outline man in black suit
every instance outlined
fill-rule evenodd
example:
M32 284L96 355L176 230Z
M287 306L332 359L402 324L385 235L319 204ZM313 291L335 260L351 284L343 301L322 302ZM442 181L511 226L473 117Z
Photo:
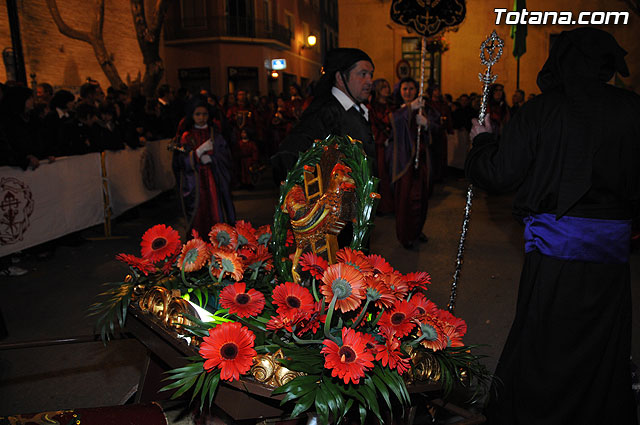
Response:
M292 168L299 154L310 148L315 140L325 138L329 135L349 136L361 141L365 152L370 158L370 164L375 167L375 149L368 109L365 104L368 100L372 87L374 67L373 62L369 56L361 50L353 48L338 48L327 53L322 76L316 86L314 100L304 112L300 121L283 141L278 151L272 158L274 169L274 176L279 182L286 177L286 171Z

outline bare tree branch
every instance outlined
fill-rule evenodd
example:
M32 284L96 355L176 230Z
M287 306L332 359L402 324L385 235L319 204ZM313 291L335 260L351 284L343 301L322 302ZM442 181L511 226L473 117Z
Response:
M169 5L169 1L163 0L156 0L156 5L154 9L154 13L152 14L151 19L150 31L155 38L159 38L160 34L163 24Z
M111 85L116 88L123 88L124 84L116 68L111 59L111 56L105 46L103 36L104 10L104 0L96 0L94 11L94 19L91 25L91 32L86 32L80 31L72 28L66 24L60 15L57 5L56 0L46 0L50 12L60 32L68 37L85 42L91 45L97 60L103 70Z
M60 32L68 37L89 43L91 43L91 37L89 33L76 30L67 25L62 18L59 12L57 5L56 0L46 0L47 5L54 20Z
M104 0L96 0L96 5L94 10L95 12L95 16L94 21L92 27L92 32L95 38L102 38L104 21Z
M161 79L164 72L164 67L163 62L159 55L159 51L160 33L169 4L169 0L156 0L156 3L150 15L151 27L148 26L147 19L145 11L144 0L130 0L133 19L139 46L142 53L145 66L145 72L142 83L144 95L151 97L155 95L155 90Z

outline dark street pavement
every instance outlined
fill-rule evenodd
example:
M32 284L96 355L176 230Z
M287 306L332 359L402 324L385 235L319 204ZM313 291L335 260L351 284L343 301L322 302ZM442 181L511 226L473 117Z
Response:
M58 241L52 258L40 261L35 254L26 252L19 265L29 269L29 274L16 278L0 277L0 306L10 334L1 344L93 335L93 319L86 316L87 309L101 289L102 282L122 280L128 269L113 258L120 252L139 254L139 240L144 231L154 224L165 223L185 232L174 192L168 192L115 220L112 233L123 238L104 240L88 240L102 236L102 227L98 226L82 231L79 236ZM91 342L0 350L0 415L72 408L106 406L124 403L136 389L145 352L141 344L131 338L112 341L105 349L101 342ZM484 363L493 371L513 317L523 250L522 230L510 215L510 196L488 197L484 192L476 192L461 277L459 284L456 313L468 323L467 344L485 344L480 351L488 356ZM419 251L407 251L396 241L394 217L377 217L370 250L383 256L400 272L427 271L432 275L432 284L429 290L432 301L444 308L448 301L466 193L466 181L450 177L445 184L437 185L430 201L429 214L424 231L429 237L429 243L421 245ZM271 222L277 193L266 175L256 191L234 191L237 216L257 226ZM640 252L634 252L631 259L634 313L640 305ZM640 360L640 314L634 317L633 356Z

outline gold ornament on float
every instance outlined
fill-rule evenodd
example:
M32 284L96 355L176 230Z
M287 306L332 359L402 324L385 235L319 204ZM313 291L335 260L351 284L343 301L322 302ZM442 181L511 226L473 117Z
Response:
M281 363L277 360L284 359L284 356L281 350L277 350L275 353L271 353L254 356L254 364L251 369L251 374L255 380L263 384L272 388L276 388L281 386L300 376L304 376L306 373L292 371L281 365Z

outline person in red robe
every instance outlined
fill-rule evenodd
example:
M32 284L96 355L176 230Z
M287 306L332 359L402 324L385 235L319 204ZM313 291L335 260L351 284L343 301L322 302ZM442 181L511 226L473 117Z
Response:
M393 138L388 147L391 160L391 180L393 184L396 219L396 236L404 248L410 250L416 249L419 242L425 242L429 239L422 231L427 216L430 187L430 158L428 144L427 118L417 111L425 104L421 98L417 98L418 88L417 83L411 78L403 78L400 83L399 90L403 103L402 107L392 113L391 120L393 132ZM414 166L417 147L417 133L418 126L422 127L418 158L418 168Z
M381 198L377 208L377 212L384 214L394 213L394 200L388 168L388 159L385 155L385 151L391 136L391 124L390 122L392 110L391 99L391 91L389 83L384 79L379 79L373 82L374 90L369 106L372 125L372 131L376 149L377 157L377 169L379 181L378 191L381 196Z
M247 130L243 129L240 134L240 139L238 143L238 151L240 158L241 182L242 186L249 189L253 189L254 185L254 180L251 175L256 171L258 163L259 155L258 147L254 141L250 139Z
M195 229L200 235L207 235L214 224L221 222L235 224L235 211L231 198L230 188L231 174L231 156L226 142L222 136L214 132L210 122L206 99L196 102L185 122L185 130L180 137L180 146L184 152L181 156L182 174L180 180L180 187L186 217L188 222L187 229L187 234L191 234L191 229Z

